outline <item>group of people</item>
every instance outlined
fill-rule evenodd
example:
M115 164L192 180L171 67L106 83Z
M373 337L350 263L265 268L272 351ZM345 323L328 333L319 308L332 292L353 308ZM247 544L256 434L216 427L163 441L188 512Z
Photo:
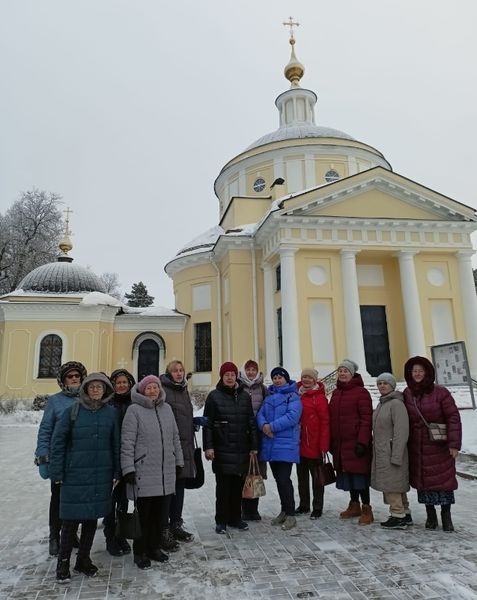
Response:
M182 362L175 359L167 365L166 371L160 378L150 374L137 383L126 369L115 370L109 378L103 373L87 373L83 364L73 361L63 364L58 371L58 381L61 391L49 398L40 424L35 458L41 477L51 480L49 554L58 557L56 576L58 583L70 581L70 560L73 547L78 548L74 571L90 576L96 575L98 568L91 562L90 553L99 518L103 517L107 551L114 556L129 554L132 548L117 528L118 513L127 511L129 500L133 500L137 508L142 534L133 544L134 563L141 569L151 568L151 560L161 562L168 561L168 553L179 550L179 542L191 542L194 536L184 529L182 515L186 480L195 477L193 409Z
M432 363L422 356L409 359L404 369L407 386L403 393L396 390L396 380L391 373L382 373L375 382L381 395L375 411L355 362L346 358L338 365L336 386L329 403L316 369L304 368L297 383L281 365L270 371L271 385L266 387L257 362L250 358L240 370L230 361L220 366L220 380L206 398L203 417L194 417L183 362L171 360L162 376L147 375L137 383L129 372L119 368L108 377L103 373L87 374L83 364L73 361L61 365L57 378L61 391L49 398L40 426L35 461L43 478L51 480L49 553L58 557L56 576L58 582L69 582L71 549L78 547L74 571L93 577L98 570L89 557L99 517L103 519L107 550L113 557L130 553L132 549L117 527L117 515L127 510L129 500L135 501L143 534L132 542L134 561L139 569L149 569L152 561L163 562L184 542L191 542L194 536L183 528L182 512L187 481L196 477L194 432L202 426L205 458L211 461L216 480L215 531L222 535L229 527L247 531L249 521L260 521L259 498L242 498L244 479L255 457L262 477L267 478L267 463L275 480L280 501L280 510L270 523L286 531L296 526L296 516L310 513L310 519L318 519L323 513L324 489L317 474L329 451L332 456L337 488L349 492L349 505L339 516L344 519L358 518L360 526L374 522L370 499L370 487L381 492L391 511L388 520L380 524L387 529L405 529L413 523L407 495L411 485L418 491L418 502L426 505L426 529L438 528L436 506L440 505L444 531L453 531L451 508L457 486L455 460L461 445L461 424L458 410L447 388L434 384L435 372ZM442 439L433 439L429 430L434 422L446 427ZM291 476L293 463L297 469L299 504L297 508Z

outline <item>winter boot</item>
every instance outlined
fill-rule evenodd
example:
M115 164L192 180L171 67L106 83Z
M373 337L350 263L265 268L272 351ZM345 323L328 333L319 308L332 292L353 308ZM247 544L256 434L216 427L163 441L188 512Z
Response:
M169 560L169 556L160 549L158 548L147 553L147 558L151 560L153 560L157 562L166 562Z
M441 515L443 531L448 532L453 532L454 528L451 517L451 504L441 505Z
M285 520L281 526L281 529L285 531L289 530L295 527L296 525L296 520L295 516L291 516L287 515L285 519Z
M425 528L428 529L434 530L437 528L438 524L437 516L435 507L432 505L426 505L426 509L427 517L425 524Z
M360 517L362 513L361 507L359 502L355 501L350 501L348 508L344 511L340 513L340 518L345 519L347 519L355 517Z
M362 507L362 513L360 517L359 516L358 524L361 525L368 525L374 522L374 518L371 506L367 504L363 504Z
M66 583L70 582L71 578L70 569L70 562L67 558L65 559L59 559L57 564L56 573L56 583Z
M407 526L411 526L413 525L413 521L411 513L406 513L405 517L404 518Z
M182 542L190 542L194 540L194 535L183 528L181 524L173 524L171 527L171 533L175 540Z
M131 547L126 538L117 538L118 542L119 545L124 554L130 554L131 552Z
M150 559L144 554L135 554L134 557L134 562L138 568L142 570L146 570L151 569L152 565Z
M98 569L92 562L89 556L83 557L78 555L76 561L74 568L74 572L82 573L89 577L93 577L97 575Z
M286 513L282 511L276 517L271 520L271 525L282 525L285 521L287 516Z
M169 528L165 528L165 529L161 531L159 544L161 549L165 550L167 552L174 552L178 551L180 547L178 543L174 538Z
M386 522L382 522L380 523L381 527L388 529L401 529L399 530L407 529L407 524L406 519L405 517L399 518L401 517L390 516Z

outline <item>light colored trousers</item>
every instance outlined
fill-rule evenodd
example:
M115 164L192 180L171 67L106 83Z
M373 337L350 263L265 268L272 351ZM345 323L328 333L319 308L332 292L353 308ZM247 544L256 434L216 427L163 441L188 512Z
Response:
M402 493L384 492L383 495L385 504L389 504L391 516L402 518L407 514L410 514L408 496L407 498L407 493Z

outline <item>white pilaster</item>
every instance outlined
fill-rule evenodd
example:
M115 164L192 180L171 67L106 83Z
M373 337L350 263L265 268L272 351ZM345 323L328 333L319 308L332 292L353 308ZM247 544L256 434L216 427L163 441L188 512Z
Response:
M462 298L462 303L464 322L466 334L466 349L470 372L473 379L477 379L477 298L473 274L471 259L473 252L468 252L462 251L457 253L459 268L460 283Z
M414 251L401 251L397 254L399 262L400 274L403 305L409 357L418 355L423 357L427 354L423 327L422 316L414 260L414 255L418 252Z
M301 371L301 359L300 354L298 310L296 278L295 269L295 254L298 248L283 248L279 249L281 269L281 290L282 312L282 331L283 365L294 379L298 377Z
M263 263L264 279L264 309L265 331L266 364L265 367L266 371L265 376L269 378L271 370L278 364L278 345L275 325L276 321L274 303L274 298L273 277L274 271L272 267L269 263Z
M357 250L341 250L341 263L343 286L343 291L347 356L358 364L361 375L369 377L366 366L363 335L361 319L356 263L356 258Z

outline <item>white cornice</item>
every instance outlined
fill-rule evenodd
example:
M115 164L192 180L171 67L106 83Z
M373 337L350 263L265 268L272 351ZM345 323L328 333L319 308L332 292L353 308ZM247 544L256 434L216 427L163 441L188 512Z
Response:
M178 315L162 316L132 315L118 315L114 323L114 332L145 331L176 332L183 332L188 316L186 315L176 314Z
M103 305L86 306L81 305L41 302L13 302L9 301L0 303L0 315L2 315L4 321L37 321L60 322L101 322L112 323L118 310L117 308Z

